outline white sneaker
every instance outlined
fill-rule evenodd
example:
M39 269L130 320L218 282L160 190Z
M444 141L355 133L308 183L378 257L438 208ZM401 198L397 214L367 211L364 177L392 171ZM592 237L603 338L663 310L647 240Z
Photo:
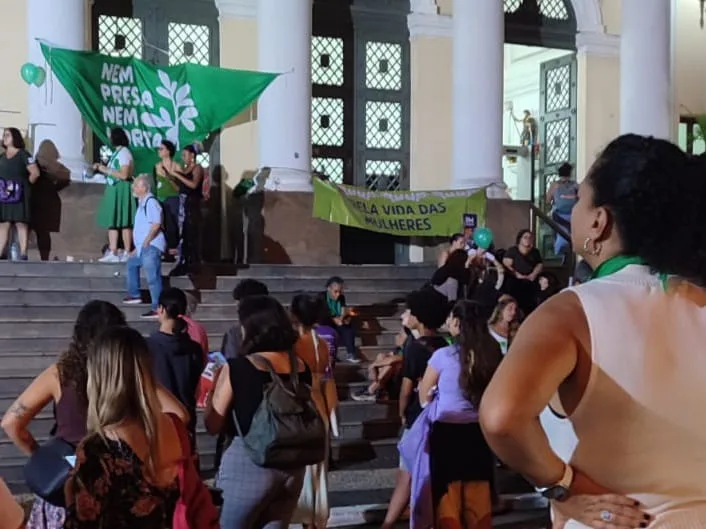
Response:
M118 262L123 263L127 262L130 257L130 255L128 252L124 251L118 255Z
M103 257L98 260L98 262L103 263L119 263L120 261L120 256L116 254L115 254L108 250Z

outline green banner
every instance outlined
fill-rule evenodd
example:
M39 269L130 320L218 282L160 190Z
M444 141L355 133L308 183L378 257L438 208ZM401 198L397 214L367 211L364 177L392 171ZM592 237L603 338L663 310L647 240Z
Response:
M464 214L476 214L479 226L485 225L486 205L486 194L485 189L466 191L396 191L384 192L370 191L352 186L340 185L314 178L314 201L313 216L330 222L377 232L400 236L449 236L462 230Z
M123 127L130 139L130 149L135 159L135 172L150 172L156 160L156 149L163 139L170 140L180 149L189 144L202 141L212 132L220 128L255 101L271 82L276 78L278 74L224 69L193 64L185 64L174 66L154 66L135 58L113 57L89 51L76 51L54 47L46 43L41 43L41 49L53 73L72 98L83 117L101 140L108 145L110 128Z

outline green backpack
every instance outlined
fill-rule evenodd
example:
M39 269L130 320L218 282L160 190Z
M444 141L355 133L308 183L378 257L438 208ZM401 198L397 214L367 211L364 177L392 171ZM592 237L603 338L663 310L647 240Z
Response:
M299 376L295 354L290 350L289 355L291 370L289 382L284 382L267 359L257 354L252 355L253 362L265 367L270 374L271 382L264 387L262 401L256 410L248 433L244 436L234 412L233 413L237 430L252 461L258 466L277 469L299 468L320 463L327 458L327 429L311 397L311 388L307 385L299 382Z

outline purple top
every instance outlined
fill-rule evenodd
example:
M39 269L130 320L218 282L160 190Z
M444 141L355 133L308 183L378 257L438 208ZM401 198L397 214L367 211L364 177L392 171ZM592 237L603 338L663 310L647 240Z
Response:
M429 361L428 365L433 367L439 374L437 399L438 403L434 421L440 421L450 423L463 424L478 421L478 413L464 395L459 383L461 367L457 345L451 345L435 351Z
M338 349L338 341L339 339L337 331L332 327L324 325L317 325L314 329L317 335L325 341L328 346L330 358L328 367L325 374L324 379L329 381L333 376L333 369L335 366Z

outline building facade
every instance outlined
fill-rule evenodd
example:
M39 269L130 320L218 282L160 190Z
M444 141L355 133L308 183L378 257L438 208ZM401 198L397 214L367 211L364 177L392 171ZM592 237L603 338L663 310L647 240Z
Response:
M193 61L230 68L282 72L258 102L223 130L211 150L212 162L220 164L226 184L235 185L245 173L263 166L271 167L270 188L282 193L308 193L311 169L325 173L335 180L375 189L427 189L466 188L503 182L503 146L507 137L507 92L528 81L521 63L538 59L506 48L505 42L562 49L561 56L531 80L542 92L555 91L554 102L544 109L546 121L539 139L559 157L574 159L581 178L602 146L620 132L637 132L677 140L680 117L706 113L706 63L701 56L706 36L699 23L699 0L135 0L128 2L104 0L0 0L0 46L6 51L0 77L0 126L18 126L37 144L50 137L75 177L100 150L65 91L51 79L41 88L24 85L18 73L23 62L44 63L36 39L46 39L59 46L138 56L159 64Z

